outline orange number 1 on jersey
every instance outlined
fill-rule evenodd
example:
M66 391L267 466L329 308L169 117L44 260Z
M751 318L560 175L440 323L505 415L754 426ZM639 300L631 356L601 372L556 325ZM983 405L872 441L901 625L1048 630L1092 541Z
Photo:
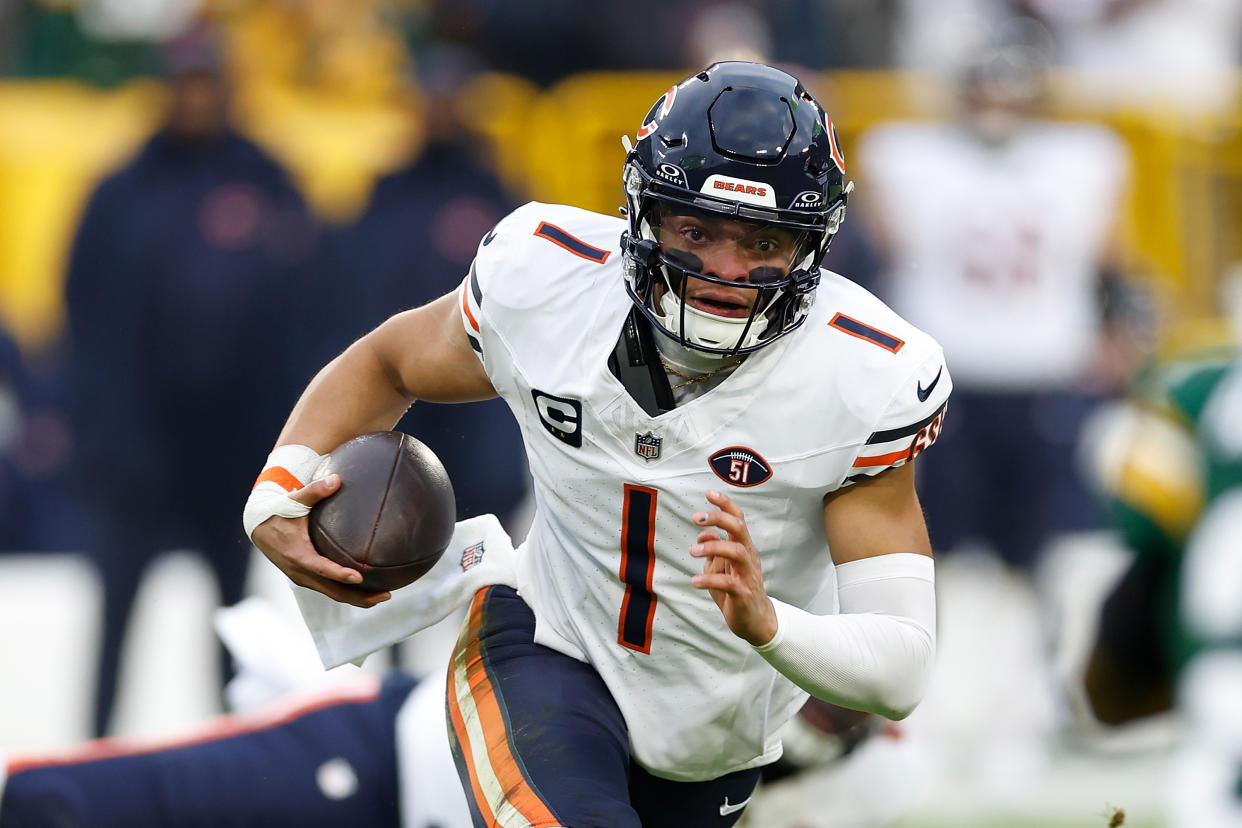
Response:
M625 647L644 653L650 653L652 638L652 628L657 599L651 587L655 560L654 543L656 504L658 492L654 489L625 483L622 522L620 579L626 586L621 608L618 632L618 642Z

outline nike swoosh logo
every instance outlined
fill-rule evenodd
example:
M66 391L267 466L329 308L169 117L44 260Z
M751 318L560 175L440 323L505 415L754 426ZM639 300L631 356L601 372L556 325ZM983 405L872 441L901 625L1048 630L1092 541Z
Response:
M495 236L495 228L491 228L482 240L483 246L487 246L494 240Z
M740 802L734 804L730 804L727 795L725 801L719 808L719 812L721 816L727 816L737 812L746 807L750 800L750 797Z
M943 365L925 390L920 381L917 386L917 395L920 402L925 402L928 398L938 383L943 371Z

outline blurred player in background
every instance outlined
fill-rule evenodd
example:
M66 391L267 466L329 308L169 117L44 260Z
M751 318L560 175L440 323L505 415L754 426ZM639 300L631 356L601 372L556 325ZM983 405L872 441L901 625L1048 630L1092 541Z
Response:
M1242 690L1242 464L1238 425L1242 420L1242 361L1234 349L1180 358L1153 366L1138 378L1131 402L1112 416L1098 443L1095 467L1117 526L1135 558L1105 601L1083 685L1092 711L1104 723L1117 725L1149 717L1177 707L1186 727L1172 767L1169 795L1169 824L1178 828L1230 828L1242 825L1242 721L1236 709Z
M967 542L982 542L1009 564L1031 571L1051 537L1100 525L1072 460L1080 423L1102 393L1117 391L1138 357L1116 297L1121 289L1116 232L1129 169L1125 147L1119 137L1100 125L1057 123L1042 118L1047 45L1033 21L1015 20L1000 26L958 76L961 119L952 123L894 123L873 128L860 138L859 153L867 187L864 214L889 265L876 290L902 314L939 338L953 364L957 394L942 437L946 462L928 465L920 474L920 487L935 548L948 552Z
M488 586L476 594L451 667L448 705L455 758L477 824L731 825L739 819L765 765L779 758L781 729L811 693L834 703L900 718L916 706L933 664L935 619L932 563L910 461L935 441L951 385L938 345L862 289L818 266L844 214L849 189L832 122L796 78L758 63L720 63L670 88L649 111L624 165L628 222L562 206L532 203L518 209L485 236L459 290L421 308L396 315L345 351L316 377L294 410L244 511L253 540L292 581L348 604L369 608L392 596L354 590L357 574L318 556L307 539L305 515L340 479L308 480L320 456L354 435L391 427L414 400L469 401L501 395L519 421L535 481L537 511L511 586Z
M1068 557L1076 567L1086 560L1080 549L1096 550L1104 520L1077 471L1076 452L1081 426L1097 404L1121 386L1140 350L1131 328L1117 245L1121 205L1129 172L1126 148L1118 136L1100 125L1053 122L1042 116L1046 95L1047 34L1036 24L1019 19L977 29L976 45L953 78L958 113L951 121L884 123L861 134L858 145L865 200L859 206L887 263L875 288L902 315L938 338L954 371L954 401L945 423L938 462L920 466L918 484L933 547L945 556L937 583L942 602L940 668L920 716L908 726L910 738L929 741L938 756L953 756L980 789L1010 790L1014 780L1045 765L1064 720L1051 644L1062 634L1053 604L1062 595L1046 585L1074 581L1076 570L1047 567L1056 549L1079 545Z
M158 554L178 548L200 551L215 572L223 604L236 603L242 596L250 548L236 527L232 506L248 455L260 448L297 382L296 327L300 318L298 269L313 252L314 231L299 195L276 162L229 126L227 84L217 43L209 30L197 29L169 44L165 54L170 96L166 122L132 160L103 181L90 198L74 241L66 286L71 410L77 450L75 476L91 521L85 552L96 562L103 583L104 615L94 726L103 735L112 711L127 620L145 568ZM187 474L205 489L191 497L186 490Z

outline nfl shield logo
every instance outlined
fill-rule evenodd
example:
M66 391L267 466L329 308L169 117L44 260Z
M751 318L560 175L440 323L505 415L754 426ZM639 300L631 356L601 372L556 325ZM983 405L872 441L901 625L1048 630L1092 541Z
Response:
M460 564L463 571L467 571L474 566L482 562L484 554L484 543L480 542L476 544L466 548L462 553Z
M635 453L646 461L657 459L660 457L662 438L656 436L650 431L644 434L636 434L635 445Z

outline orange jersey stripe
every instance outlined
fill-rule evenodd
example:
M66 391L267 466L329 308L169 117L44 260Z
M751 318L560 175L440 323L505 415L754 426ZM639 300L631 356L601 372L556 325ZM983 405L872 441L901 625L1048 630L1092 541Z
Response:
M486 671L479 634L482 626L482 609L487 590L481 590L475 597L471 608L469 622L461 640L469 642L455 654L453 684L449 696L450 715L469 770L471 788L481 808L490 808L492 815L484 814L491 824L501 824L495 821L493 803L486 802L485 789L470 758L474 755L469 749L469 732L457 698L458 686L464 675L480 728L485 739L483 760L489 764L507 805L536 828L560 826L560 822L530 785L510 747L509 737L496 695Z
M264 482L274 482L289 493L303 488L303 483L284 467L274 466L264 470L255 480L254 487Z
M113 738L93 740L82 745L44 754L13 757L6 766L10 775L31 769L88 762L187 747L227 738L242 733L271 729L299 717L333 705L371 701L381 693L380 679L368 675L358 681L299 698L257 714L224 716L181 737L157 740L137 740Z
M907 457L909 453L908 449L902 450L879 456L865 457L859 457L853 462L853 467L870 467L888 465Z
M480 332L480 326L470 310L468 298L468 289L463 281L462 294L462 302L463 310L471 326L475 332Z

